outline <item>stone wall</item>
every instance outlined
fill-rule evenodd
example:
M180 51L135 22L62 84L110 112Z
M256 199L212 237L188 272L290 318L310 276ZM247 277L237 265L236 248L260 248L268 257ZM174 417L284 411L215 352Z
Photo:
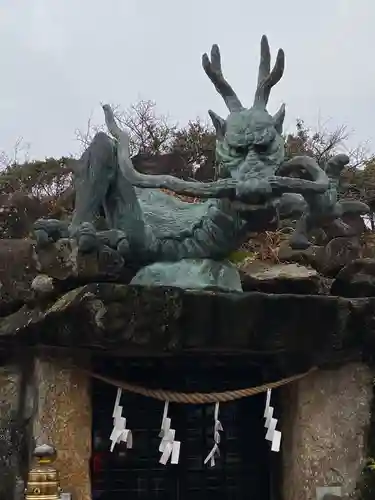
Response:
M283 474L284 478L283 493L284 500L316 500L316 487L330 486L341 483L344 498L356 498L356 487L366 460L366 448L367 432L370 420L370 411L373 393L373 374L366 365L352 363L335 370L318 371L282 390L283 412Z
M34 433L36 444L48 443L56 448L58 455L56 466L60 473L61 485L64 491L72 493L74 500L91 500L91 491L89 461L91 454L91 409L90 378L82 372L75 368L73 363L69 360L47 359L37 359L35 367L35 382L39 389L37 414L34 423Z
M14 492L18 476L18 457L13 447L12 438L12 434L13 422L17 413L19 401L18 395L20 382L20 371L17 365L1 366L0 375L0 479L0 500L14 498Z

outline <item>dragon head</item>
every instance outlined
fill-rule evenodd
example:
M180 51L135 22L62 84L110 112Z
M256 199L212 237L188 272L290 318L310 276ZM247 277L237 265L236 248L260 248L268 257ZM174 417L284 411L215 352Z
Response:
M113 111L109 105L103 105L108 131L118 140L117 157L121 171L132 185L143 188L165 188L175 193L202 198L224 198L257 205L263 204L265 196L277 200L285 193L307 194L322 193L327 190L329 182L327 175L313 159L304 157L294 158L292 164L284 161L284 141L282 135L282 130L286 107L282 105L275 115L270 115L266 109L272 87L278 83L283 75L285 59L284 53L280 48L272 71L268 39L263 35L261 42L261 53L257 85L253 105L248 110L244 107L222 73L220 52L217 45L213 45L210 59L206 53L202 57L202 65L207 75L225 101L230 113L225 120L210 110L210 115L216 130L216 154L221 168L220 179L205 183L180 179L171 175L143 174L135 170L130 158L129 145L129 137L126 131L120 129L115 120ZM311 180L290 177L291 171L298 173L302 169L307 171Z
M218 92L223 98L230 112L228 119L223 119L210 109L209 113L216 131L217 142L216 149L217 159L221 168L221 174L226 177L230 176L237 179L262 176L273 175L277 168L284 162L284 141L281 134L285 115L285 108L284 104L275 115L271 116L266 109L271 89L283 76L285 58L283 50L279 50L274 68L270 71L270 52L267 37L263 36L261 42L261 53L258 80L253 106L248 109L244 108L234 91L222 74L220 50L216 44L212 46L211 61L206 53L202 57L202 66Z

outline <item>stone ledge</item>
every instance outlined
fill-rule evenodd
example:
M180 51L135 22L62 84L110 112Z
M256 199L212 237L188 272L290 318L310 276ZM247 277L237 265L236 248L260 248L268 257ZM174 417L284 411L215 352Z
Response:
M89 254L79 253L74 240L62 240L37 249L34 241L25 239L0 239L0 317L15 312L25 304L29 307L37 307L38 303L52 300L69 290L88 283L112 283L129 284L138 269L129 267L118 252L104 245L98 250ZM343 292L340 287L346 268L356 269L358 260L354 260L341 270L336 280L326 278L320 273L305 265L286 263L275 264L270 262L254 261L250 265L238 266L241 274L243 290L282 294L288 293L313 295L318 294L327 295L331 293L354 297L375 295L375 286L365 286L361 288L358 284L346 286ZM366 265L367 285L375 273L375 259L367 259L371 264ZM337 280L339 286L334 285Z
M305 366L357 357L375 344L374 326L375 308L375 298L349 299L327 296L265 294L257 292L238 293L188 292L174 288L150 288L107 283L86 285L70 291L45 307L29 309L25 306L19 311L0 320L0 347L6 348L12 345L37 346L43 345L47 346L94 349L126 355L138 353L160 354L169 352L174 354L200 351L211 352L252 352L256 355L264 353L272 357L301 363Z

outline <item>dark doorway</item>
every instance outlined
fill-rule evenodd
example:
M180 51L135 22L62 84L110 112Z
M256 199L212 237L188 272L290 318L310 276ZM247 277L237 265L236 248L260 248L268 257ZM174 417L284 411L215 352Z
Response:
M165 500L243 500L254 497L260 500L270 500L270 455L268 443L264 438L265 433L263 415L265 399L264 394L220 405L220 417L224 430L221 434L220 455L214 469L202 463L213 445L213 417L214 405L196 405L170 404L169 413L177 439L181 442L180 464L163 466L159 462L159 433L163 409L163 402L124 392L122 396L123 416L127 417L127 425L133 432L133 449L127 450L124 444L117 445L113 454L109 450L109 438L112 428L112 412L117 388L93 379L93 453L92 476L93 499L112 500L160 499ZM95 370L110 377L121 379L149 387L189 392L195 391L206 392L248 387L262 383L259 371L238 360L218 359L168 359L113 360L97 361Z

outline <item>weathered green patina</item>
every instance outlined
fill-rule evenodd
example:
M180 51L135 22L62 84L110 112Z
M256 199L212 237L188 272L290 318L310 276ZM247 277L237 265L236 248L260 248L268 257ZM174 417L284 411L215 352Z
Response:
M271 117L266 108L272 87L281 79L284 69L284 53L280 49L272 71L270 64L270 53L267 37L262 37L261 54L257 87L252 108L245 109L222 73L219 47L214 45L211 52L211 59L204 53L202 60L204 70L225 102L230 112L226 120L209 110L216 131L217 143L216 153L221 167L219 180L205 183L187 181L168 175L146 175L135 171L130 158L128 133L117 126L111 106L103 106L107 126L112 138L100 132L74 167L74 179L76 194L75 212L71 224L56 220L38 220L35 225L35 233L38 244L43 244L63 238L76 238L80 251L89 252L104 244L118 251L128 261L153 268L142 270L142 275L133 281L139 284L176 284L177 263L188 258L197 288L213 287L217 264L213 261L222 260L220 278L226 289L238 290L238 279L232 280L233 270L224 260L248 237L249 231L263 230L280 218L298 212L301 218L291 239L292 248L305 248L309 246L308 233L315 227L334 225L342 235L348 234L349 228L339 218L345 211L366 212L367 207L357 202L342 204L337 200L337 185L341 170L349 161L345 155L340 155L324 166L319 166L313 158L297 157L285 162L282 132L285 110L284 104L275 115ZM180 194L190 195L207 200L196 204L187 203L161 190L161 188ZM97 231L93 223L100 210L104 210L108 231ZM177 280L179 287L191 287L191 279L184 281L183 277Z

